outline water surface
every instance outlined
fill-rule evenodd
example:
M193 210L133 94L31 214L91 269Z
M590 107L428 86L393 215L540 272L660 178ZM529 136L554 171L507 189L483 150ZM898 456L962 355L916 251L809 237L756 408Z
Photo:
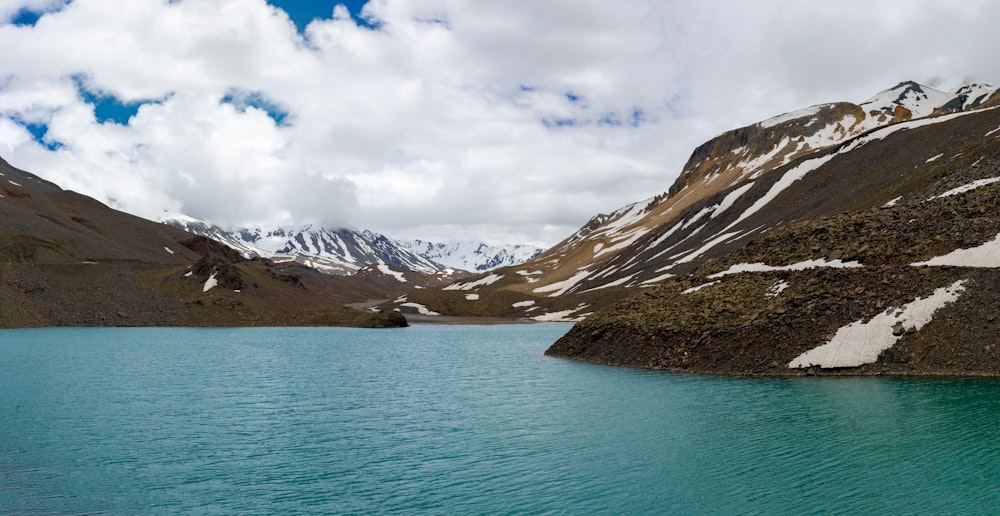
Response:
M570 327L563 324L505 326L419 326L395 330L307 328L237 329L57 329L0 331L0 513L146 513L150 512L245 513L638 513L983 512L1000 503L1000 383L981 380L854 378L743 379L683 375L603 367L544 357L543 350Z

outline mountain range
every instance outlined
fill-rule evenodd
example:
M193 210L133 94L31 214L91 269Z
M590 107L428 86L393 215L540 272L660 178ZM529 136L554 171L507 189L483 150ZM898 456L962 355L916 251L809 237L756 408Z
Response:
M300 228L277 228L273 229L247 228L227 230L210 223L182 215L163 216L162 222L186 231L214 239L235 249L248 258L256 256L279 261L293 260L329 274L344 275L354 274L367 264L384 264L402 270L433 274L452 268L476 272L486 271L497 267L515 265L525 261L538 254L543 249L525 245L492 246L479 242L468 242L452 244L435 243L418 240L407 241L394 239L372 231L344 228L332 229L308 225Z
M1000 288L1000 92L989 85L968 85L950 93L905 81L860 103L840 102L809 107L726 132L696 147L669 190L607 214L597 215L564 241L518 264L531 250L490 251L478 274L454 270L443 262L477 254L477 244L447 246L422 242L402 243L371 232L314 228L228 231L188 218L171 223L201 236L122 214L4 164L0 200L1 325L76 324L198 324L212 316L230 324L321 321L325 323L367 325L362 314L388 326L393 313L428 319L463 316L579 321L547 354L611 365L745 375L868 374L1000 375L1000 321L995 314ZM90 277L103 290L85 310L85 282L76 277ZM127 308L144 315L103 319ZM300 307L278 317L268 311L290 306Z

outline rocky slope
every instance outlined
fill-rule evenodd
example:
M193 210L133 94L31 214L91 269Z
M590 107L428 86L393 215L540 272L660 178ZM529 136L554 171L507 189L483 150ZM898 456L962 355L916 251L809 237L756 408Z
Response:
M21 171L0 160L0 327L126 325L320 325L391 326L406 325L405 319L397 314L364 312L345 308L337 294L345 290L332 281L332 277L297 264L276 264L266 259L246 260L233 250L205 238L113 210L92 199L58 187L33 174ZM359 285L353 297L371 296L371 291Z
M951 110L961 100L963 112L984 107L1000 98L993 87L975 86L974 92L983 92L970 101L968 87L949 94L910 82L903 82L859 104L841 103L816 106L783 115L722 134L695 149L674 184L663 194L593 219L575 234L538 257L531 265L542 271L530 290L540 293L546 286L570 281L576 283L562 294L603 287L621 280L629 273L635 275L622 284L634 288L658 284L668 272L674 274L696 260L700 249L712 242L710 236L721 237L700 228L733 213L740 200L753 197L756 190L769 182L763 178L765 174L804 158L819 155L872 130L911 120L926 120L929 116ZM747 238L745 233L730 238Z
M671 275L659 283L588 317L548 351L552 355L615 365L754 375L839 374L1000 374L1000 322L996 318L1000 273L1000 109L986 107L896 123L844 141L835 146L760 173L737 195L733 189L693 203L674 226L678 235L662 239L667 252L644 240L621 265L663 252L657 272ZM684 246L679 238L697 238L697 244ZM682 228L694 219L685 236Z

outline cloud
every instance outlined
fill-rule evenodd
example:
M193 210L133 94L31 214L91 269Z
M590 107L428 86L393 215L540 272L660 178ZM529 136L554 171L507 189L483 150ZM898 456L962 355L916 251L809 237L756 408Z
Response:
M10 20L25 8L43 14L34 25L0 25L0 59L0 154L17 166L147 218L178 211L225 225L351 225L406 238L512 240L550 245L573 232L590 217L663 192L670 186L694 147L720 132L811 104L842 100L860 101L903 80L915 79L952 90L965 80L1000 82L1000 65L991 56L1000 38L990 25L1000 12L1000 4L984 0L948 2L926 0L825 2L640 0L613 6L590 0L471 2L452 0L371 0L359 14L340 7L302 28L265 0L76 0L72 1L14 0L0 8L0 20Z

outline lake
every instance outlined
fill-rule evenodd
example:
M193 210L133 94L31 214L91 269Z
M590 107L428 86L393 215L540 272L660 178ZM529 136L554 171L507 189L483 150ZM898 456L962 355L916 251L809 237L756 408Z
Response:
M981 380L870 378L739 379L610 368L545 357L543 351L570 328L566 323L498 326L419 326L390 330L311 328L225 329L155 328L0 330L0 513L331 513L335 514L630 513L992 512L1000 500L1000 382Z

